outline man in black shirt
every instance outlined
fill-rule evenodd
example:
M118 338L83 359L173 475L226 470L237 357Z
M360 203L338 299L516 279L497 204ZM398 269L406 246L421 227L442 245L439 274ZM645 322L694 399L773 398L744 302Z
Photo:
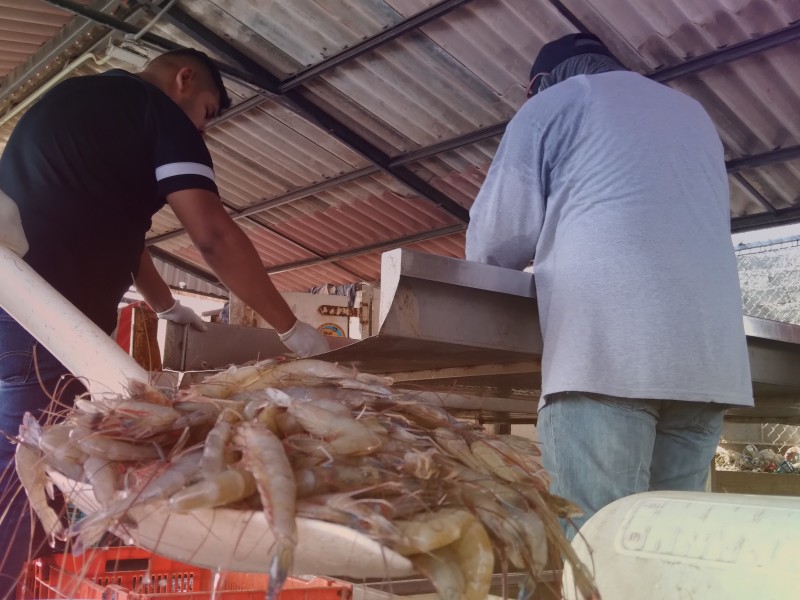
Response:
M117 305L132 282L160 317L202 327L199 317L176 301L156 270L143 243L153 215L167 202L205 259L223 283L278 331L286 346L302 357L328 350L324 337L310 325L298 321L270 280L252 243L226 212L218 195L211 158L201 136L208 122L231 104L219 73L205 54L194 50L180 50L157 57L137 76L118 69L99 75L72 78L54 87L29 109L13 131L0 161L0 188L17 204L29 250L23 259L108 334L115 328ZM7 314L0 309L0 432L15 436L24 411L39 417L51 400L41 389L53 394L66 369ZM19 486L12 474L14 446L0 439L0 470L7 469L0 490L5 515L0 522L0 599L13 590L23 560L29 555L32 532L23 523L23 502L9 500ZM60 394L62 401L72 401L74 388Z

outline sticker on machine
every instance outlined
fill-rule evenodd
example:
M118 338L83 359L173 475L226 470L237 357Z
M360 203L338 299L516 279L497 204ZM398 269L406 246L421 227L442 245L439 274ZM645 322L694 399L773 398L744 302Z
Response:
M345 333L342 328L338 325L334 323L324 323L317 328L321 331L323 335L334 337L345 337Z

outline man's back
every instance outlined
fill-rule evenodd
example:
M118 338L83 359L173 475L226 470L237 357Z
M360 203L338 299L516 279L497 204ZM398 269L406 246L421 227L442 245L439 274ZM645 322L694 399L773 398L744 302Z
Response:
M499 150L498 155L530 156L528 179L538 178L541 197L516 197L518 208L503 207L512 214L528 214L536 229L534 266L545 347L543 362L543 394L577 390L626 397L713 401L736 404L752 402L736 265L729 234L728 189L721 144L711 121L696 101L626 70L593 75L572 77L540 93L521 109L508 128L517 132L503 142L520 147ZM503 160L495 177L503 179ZM507 171L517 170L508 160ZM541 203L538 209L525 204Z
M78 77L65 81L44 95L22 118L12 134L0 160L0 187L18 204L31 251L24 257L45 279L106 331L111 331L116 323L116 306L125 290L131 285L138 266L151 216L164 204L164 193L154 171L160 164L189 159L211 166L210 158L198 132L180 108L160 90L137 77L120 70L101 75Z

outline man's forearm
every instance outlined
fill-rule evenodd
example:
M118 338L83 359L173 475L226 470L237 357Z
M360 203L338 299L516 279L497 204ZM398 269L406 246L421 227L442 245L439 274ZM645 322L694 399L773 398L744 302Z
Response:
M278 331L283 332L287 331L294 325L296 318L281 294L277 290L268 275L255 249L245 234L239 227L234 225L226 231L224 236L217 238L213 244L200 248L204 258L228 289L237 296Z
M174 301L171 291L158 272L150 256L148 251L144 248L140 261L139 268L134 280L135 285L138 291L143 297L150 307L156 312L162 312L168 309L173 305Z

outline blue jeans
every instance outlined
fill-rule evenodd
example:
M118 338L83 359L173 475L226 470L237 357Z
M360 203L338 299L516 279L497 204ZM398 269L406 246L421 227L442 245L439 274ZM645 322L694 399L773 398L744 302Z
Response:
M68 373L67 369L4 311L0 309L0 517L0 599L12 598L24 561L49 551L42 530L35 518L31 517L26 495L17 477L14 462L15 447L6 436L16 436L24 413L29 412L43 421L46 416L42 413L51 403L51 395L58 398L61 403L70 405L76 395L84 392L85 388Z
M550 491L575 503L584 511L584 515L573 520L575 526L565 523L565 531L570 539L593 514L611 502L632 494L653 490L703 491L710 465L720 437L725 405L708 403L667 400L633 399L573 392L565 392L551 395L539 413L537 429L542 448L543 465L554 476Z

